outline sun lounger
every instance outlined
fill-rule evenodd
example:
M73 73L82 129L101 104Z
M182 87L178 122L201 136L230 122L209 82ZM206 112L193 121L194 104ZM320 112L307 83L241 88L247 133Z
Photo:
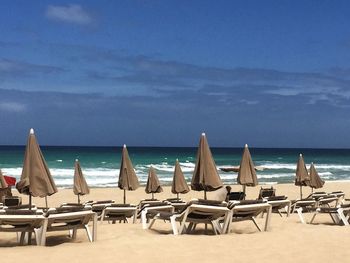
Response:
M128 218L133 218L133 223L135 223L137 218L137 207L136 205L124 204L110 204L105 207L102 212L100 219L101 223L104 221L112 221L114 224L116 221L123 222L128 222Z
M25 210L8 209L4 210L0 210L0 232L10 232L21 233L19 241L20 241L20 245L24 245L26 234L34 232L37 245L41 245L41 240L43 229L45 226L46 218L44 217L42 212L38 211L30 210ZM30 243L30 240L27 242Z
M151 218L152 213L149 213L153 211L166 212L174 213L175 209L169 202L159 201L158 202L148 203L144 203L139 207L138 214L140 216L143 230L148 228L147 224Z
M255 219L258 215L262 213L266 213L265 223L264 227L264 231L268 230L272 210L272 206L265 201L261 200L254 200L250 201L246 200L247 201L242 201L236 202L238 201L229 202L228 207L230 209L231 213L229 222L225 231L230 233L232 222L235 222L247 220L251 220L258 229L260 231L262 231Z
M45 221L45 225L43 229L41 240L41 245L46 245L46 233L54 231L64 231L69 230L71 234L72 239L76 239L76 234L78 229L85 229L87 233L90 242L96 241L97 235L97 214L90 210L73 209L61 208L52 208L54 209L49 209L46 215L47 220ZM91 235L88 224L88 223L93 220L92 233Z
M284 196L273 196L271 197L265 198L265 199L269 205L270 204L272 208L272 212L277 212L282 218L282 215L281 210L284 209L286 213L286 216L289 217L290 213L291 205L291 201L286 198L288 197ZM263 212L262 216L264 214Z
M341 223L344 225L349 226L350 208L350 204L345 204L347 205L342 204L337 207L321 207L317 208L310 222L311 225L313 223L315 218L318 214L323 213L329 214L335 224L339 224Z
M177 213L172 212L168 213L160 211L155 210L150 213L153 213L152 219L148 227L150 229L154 224L156 220L161 220L170 221L174 235L182 234L186 231L188 232L192 231L196 228L197 224L208 224L212 225L213 230L215 234L219 234L223 233L223 229L226 229L227 227L230 211L226 206L227 204L224 202L210 202L210 200L199 200L189 202L185 208L181 212ZM223 222L223 227L218 223L221 218ZM186 223L189 223L188 227L186 227ZM178 223L180 224L178 228Z
M109 206L115 202L114 200L103 200L99 201L89 201L85 203L91 205L91 207L92 211L96 213L98 217L99 221L101 219L102 213L104 209L108 206Z
M303 215L304 212L314 212L317 206L317 201L314 199L301 199L299 200L292 201L291 209L291 213L297 212L301 223L305 223L305 221Z
M258 200L265 198L274 197L275 195L276 189L272 188L274 187L266 188L261 187L259 193Z

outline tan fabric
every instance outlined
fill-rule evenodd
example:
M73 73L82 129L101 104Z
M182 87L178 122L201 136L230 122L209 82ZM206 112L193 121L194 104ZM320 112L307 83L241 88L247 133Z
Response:
M237 182L242 185L249 186L254 186L258 185L258 182L254 164L251 157L248 146L246 145L244 149L238 173Z
M215 162L212 156L205 134L202 134L200 140L196 159L196 163L191 183L192 190L199 191L205 190L206 191L213 191L222 187L223 185L218 173Z
M146 186L145 191L147 194L154 193L159 193L163 191L162 186L161 188L160 183L155 171L155 169L151 166L149 170L147 183Z
M304 156L300 155L297 165L295 183L295 185L300 186L306 186L309 184L310 178L308 174L307 168L306 168L303 157Z
M24 161L21 177L20 181L16 185L16 187L20 193L31 195L35 197L43 197L51 195L57 192L57 189L43 156L35 137L34 133L29 135L25 152Z
M122 151L122 155L120 169L118 184L118 188L125 190L136 190L139 186L139 182L134 169L127 150L126 146L124 146Z
M310 179L309 186L312 188L319 189L317 188L322 188L325 183L325 181L324 181L319 177L318 173L315 168L314 164L312 163L310 167Z
M75 195L84 195L89 194L90 191L86 181L83 175L80 164L78 160L77 159L75 163L74 182L73 191Z
M174 194L180 194L178 193L184 194L188 193L190 190L185 179L184 175L182 171L178 160L176 160L175 167L172 184L171 192Z
M0 169L0 189L5 189L9 186L8 185Z

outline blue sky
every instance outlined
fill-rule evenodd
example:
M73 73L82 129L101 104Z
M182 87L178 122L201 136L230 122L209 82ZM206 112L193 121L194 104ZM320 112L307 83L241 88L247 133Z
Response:
M0 12L0 145L24 144L30 127L35 128L41 144L52 145L97 145L108 146L125 144L139 146L196 146L201 132L205 131L212 146L243 146L246 142L253 147L309 147L350 148L350 3L346 1L249 1L77 1L23 1L2 1Z

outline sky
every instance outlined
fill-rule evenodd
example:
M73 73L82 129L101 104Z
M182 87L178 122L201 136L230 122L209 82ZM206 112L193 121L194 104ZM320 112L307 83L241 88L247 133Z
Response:
M125 143L130 146L197 146L201 132L206 132L211 147L242 147L246 142L252 147L332 148L350 148L350 1L299 0L195 1L144 0L106 1L35 1L3 0L0 6L0 145L24 145L30 128L34 128L41 145L119 146Z

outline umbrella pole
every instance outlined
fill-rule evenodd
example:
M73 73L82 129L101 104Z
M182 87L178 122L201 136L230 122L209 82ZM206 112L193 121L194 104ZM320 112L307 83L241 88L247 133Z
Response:
M179 200L179 193L177 193L177 200Z
M32 210L32 197L29 193L29 210Z
M126 190L124 189L123 202L125 205L126 203Z
M302 186L300 186L300 199L302 199Z
M78 204L80 204L80 195L78 193L77 197L78 195Z
M29 210L32 210L32 197L30 193L29 196ZM31 232L28 232L28 245L31 245L31 239L32 235Z
M243 200L245 200L246 192L246 185L243 185L243 194L244 192Z
M204 200L207 200L207 192L208 191L204 190Z
M152 201L154 198L154 193L152 193Z
M48 203L47 196L45 196L45 200L46 210L48 210Z

